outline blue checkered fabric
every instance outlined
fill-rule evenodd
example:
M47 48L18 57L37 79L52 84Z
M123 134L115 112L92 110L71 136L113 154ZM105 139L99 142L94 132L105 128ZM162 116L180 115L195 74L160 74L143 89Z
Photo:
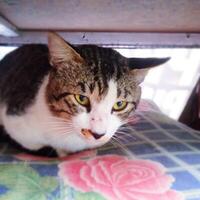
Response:
M157 112L141 112L136 115L140 118L138 123L132 125L130 129L127 129L127 135L120 139L121 147L117 147L117 142L115 143L116 147L111 146L110 148L102 148L99 152L100 154L113 153L117 152L119 154L127 154L130 156L134 156L137 158L152 160L158 162L162 164L167 168L167 172L175 177L176 181L174 182L173 187L176 190L183 192L187 200L200 200L200 132L192 130L184 125L169 118Z
M98 149L98 155L113 154L111 153L123 155L125 154L128 156L156 161L162 164L167 168L167 172L175 177L176 180L173 185L173 189L183 192L187 200L200 200L200 132L192 130L184 125L169 118L158 112L148 111L150 112L137 112L136 117L139 118L139 121L128 126L123 128L124 131L116 134L116 138L106 145ZM44 163L34 162L30 161L29 165L40 174L43 176L47 175L56 176L58 171L56 163ZM11 163L15 164L19 161L11 154L15 152L9 149L7 144L1 144L0 164ZM0 186L0 194L6 193L6 188Z

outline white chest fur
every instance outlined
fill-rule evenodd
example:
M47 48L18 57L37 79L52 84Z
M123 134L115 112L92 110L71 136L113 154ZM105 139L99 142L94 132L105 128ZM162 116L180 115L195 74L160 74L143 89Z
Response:
M32 150L36 150L40 148L45 145L45 141L44 134L47 130L47 125L45 125L45 123L44 119L49 118L51 115L45 102L45 89L48 82L48 75L44 80L41 86L37 95L36 100L33 105L28 108L25 114L19 115L21 116L15 115L7 115L6 112L6 105L2 105L0 110L1 114L1 120L0 120L8 134L15 140L21 144L25 147Z

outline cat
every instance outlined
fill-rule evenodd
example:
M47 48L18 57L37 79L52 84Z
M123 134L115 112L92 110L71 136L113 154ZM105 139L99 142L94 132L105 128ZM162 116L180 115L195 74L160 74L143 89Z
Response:
M141 95L141 88L140 86L150 68L165 63L170 58L126 58L113 49L100 47L93 45L84 45L74 46L68 43L61 37L55 33L48 33L48 45L40 44L27 44L20 47L5 56L0 63L0 123L4 128L11 138L24 147L30 150L38 150L45 146L49 146L55 149L59 156L63 156L67 153L74 152L97 147L106 143L110 140L117 130L127 119L130 113L135 110L139 102Z

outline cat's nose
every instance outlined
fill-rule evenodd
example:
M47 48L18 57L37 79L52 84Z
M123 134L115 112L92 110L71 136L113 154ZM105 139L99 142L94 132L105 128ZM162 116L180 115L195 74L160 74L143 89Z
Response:
M102 121L102 118L100 117L93 117L92 116L91 121L100 122Z
M99 134L94 132L89 129L82 129L81 131L84 136L87 137L93 136L95 139L99 139L105 135L106 134Z

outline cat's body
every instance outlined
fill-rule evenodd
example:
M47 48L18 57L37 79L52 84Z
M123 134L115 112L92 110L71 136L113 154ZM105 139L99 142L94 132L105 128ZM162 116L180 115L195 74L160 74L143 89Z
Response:
M62 151L73 152L102 145L108 141L127 118L130 112L134 109L140 98L140 89L139 84L143 81L146 71L142 69L133 69L136 68L144 68L153 66L164 63L168 59L147 60L146 64L142 64L140 59L130 60L123 57L115 51L90 45L73 48L56 35L50 34L48 47L45 45L25 45L7 55L0 63L0 124L3 125L10 137L26 148L32 150L37 150L45 146L50 146L56 149L62 155ZM129 71L129 65L132 65L133 70Z
M45 87L47 83L48 74L51 67L48 60L48 50L47 46L43 45L25 45L20 48L20 50L17 50L7 55L3 60L0 65L0 96L1 100L0 113L0 121L1 123L12 138L21 144L25 147L32 150L36 150L40 148L44 145L45 139L41 136L48 130L48 126L43 123L45 118L50 116L45 100Z

